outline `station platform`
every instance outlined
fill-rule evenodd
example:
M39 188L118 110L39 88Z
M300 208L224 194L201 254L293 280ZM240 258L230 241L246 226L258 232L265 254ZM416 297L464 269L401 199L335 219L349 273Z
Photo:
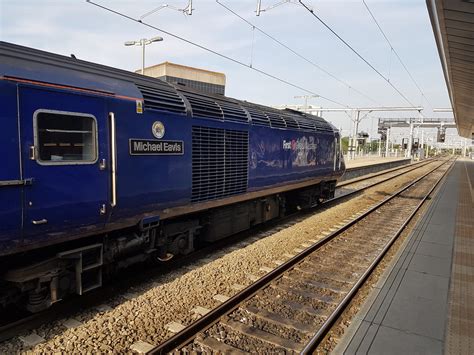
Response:
M344 159L345 157L346 168L356 168L364 166L368 166L373 165L390 163L394 162L407 160L407 158L403 157L383 157L375 156L363 157L359 157L352 159L348 159L345 155Z
M334 354L474 354L474 160L458 160L443 182L429 207L382 276L336 348Z
M341 181L348 180L361 176L397 167L402 165L411 164L411 158L403 158L387 157L389 158L374 156L376 157L362 157L354 159L349 160L345 157L346 170L341 180Z

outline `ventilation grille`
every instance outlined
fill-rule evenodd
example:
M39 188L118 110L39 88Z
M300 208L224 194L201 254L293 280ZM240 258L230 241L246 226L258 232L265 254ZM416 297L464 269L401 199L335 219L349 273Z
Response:
M307 114L300 111L293 110L289 109L284 109L283 113L292 117L298 122L301 129L333 132L334 130L332 126L322 118L317 116Z
M182 95L185 96L191 106L193 117L205 118L223 121L244 122L248 122L248 116L244 109L237 103L230 99L226 100L220 100L208 95L186 91L180 88L179 90Z
M324 131L333 132L334 130L332 126L327 122L323 119L319 117L313 115L312 120L317 130Z
M284 119L279 115L275 113L271 112L266 112L266 115L269 117L270 121L272 127L281 128L286 128L286 124Z
M192 131L192 202L197 202L211 200L247 192L248 172L248 132L242 131L220 129L205 127L193 126Z
M263 110L260 109L257 105L253 105L249 104L246 101L246 105L242 105L249 113L251 117L252 123L253 125L266 126L270 126L270 122L268 117Z
M144 105L145 109L153 109L160 110L169 111L177 113L186 113L186 109L185 105L183 101L176 92L173 88L164 85L148 86L136 84L138 88L141 92L143 96L144 100Z
M248 122L248 117L246 113L242 108L241 106L233 102L229 101L217 101L217 102L220 106L224 114L224 120L226 121L243 122Z
M193 117L207 118L219 120L223 120L223 113L219 105L213 100L206 96L187 92L180 91L186 98L189 102L192 109Z
M333 132L334 128L330 124L320 117L305 114L305 113L288 109L280 110L247 102L230 99L223 97L222 98L188 91L178 88L180 94L186 98L192 110L193 117L203 118L224 121L247 123L250 115L252 125L300 130ZM162 110L185 114L186 112L186 106L181 97L174 88L169 87L164 83L160 85L149 86L140 84L136 84L144 98L144 108L149 109Z

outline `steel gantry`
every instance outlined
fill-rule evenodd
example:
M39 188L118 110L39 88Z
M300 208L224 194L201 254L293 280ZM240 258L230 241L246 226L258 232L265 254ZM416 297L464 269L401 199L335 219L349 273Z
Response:
M408 157L412 157L413 135L414 126L420 129L427 128L436 128L440 129L453 128L457 128L453 118L431 118L419 117L417 118L414 117L410 118L378 118L378 131L381 132L386 131L386 157L389 152L389 145L391 130L393 128L409 128L410 130L408 145ZM424 143L424 135L422 130L420 146L423 147Z
M349 158L353 159L358 147L358 140L357 140L359 125L362 120L367 117L367 115L373 112L411 112L416 111L419 115L419 120L423 118L421 114L423 107L372 107L340 108L330 108L314 107L305 103L305 106L297 105L286 105L274 106L275 108L282 109L289 108L299 110L306 113L312 113L318 115L322 115L323 112L351 112L351 119L353 122L353 128L350 137L349 148ZM366 114L361 117L361 112ZM409 143L412 144L412 139ZM411 138L413 132L411 132ZM411 158L411 151L410 156Z

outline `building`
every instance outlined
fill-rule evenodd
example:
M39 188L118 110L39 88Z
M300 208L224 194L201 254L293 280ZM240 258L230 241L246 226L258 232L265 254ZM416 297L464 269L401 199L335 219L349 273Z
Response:
M218 94L224 95L226 79L225 74L202 69L167 62L144 68L144 74L174 84L178 84L207 93ZM136 73L141 73L141 70L137 70Z

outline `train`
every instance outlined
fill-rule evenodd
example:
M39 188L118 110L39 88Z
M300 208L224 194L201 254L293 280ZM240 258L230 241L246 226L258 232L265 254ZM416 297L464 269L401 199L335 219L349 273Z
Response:
M290 109L281 110L216 94L210 94L143 75L10 43L0 42L0 149L4 157L0 171L0 309L15 303L32 312L38 312L71 295L82 295L102 286L105 278L120 278L121 271L133 264L150 261L160 263L192 252L196 249L297 210L307 208L334 196L335 185L345 171L338 130L323 118Z

